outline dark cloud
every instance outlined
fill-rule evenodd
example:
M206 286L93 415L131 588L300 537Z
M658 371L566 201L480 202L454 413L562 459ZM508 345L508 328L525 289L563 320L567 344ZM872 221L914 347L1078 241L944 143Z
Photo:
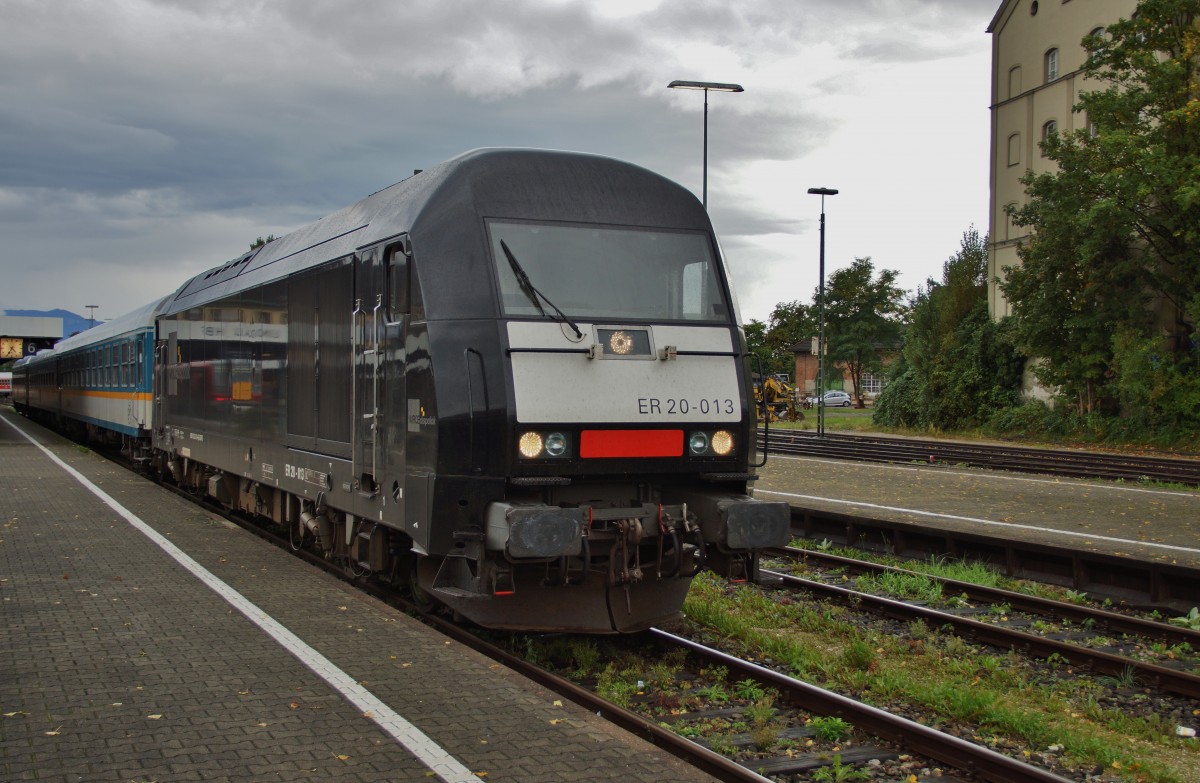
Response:
M733 256L744 259L752 281L776 259L755 245L756 238L811 230L811 220L797 220L792 207L747 198L746 171L792 167L838 136L846 120L828 101L864 88L856 63L922 61L960 54L965 44L931 34L966 19L979 28L979 47L996 2L787 0L729 3L722 0L668 0L630 17L600 12L599 0L403 0L279 0L192 2L185 0L4 0L0 7L0 222L6 229L0 306L57 307L64 277L100 287L128 278L112 301L135 307L189 274L230 258L258 235L282 233L462 151L481 146L553 147L612 155L663 173L700 193L702 96L665 90L671 78L747 82L745 94L712 96L709 116L710 194L728 190L729 197L711 199L713 216ZM54 258L54 278L31 268L25 258Z

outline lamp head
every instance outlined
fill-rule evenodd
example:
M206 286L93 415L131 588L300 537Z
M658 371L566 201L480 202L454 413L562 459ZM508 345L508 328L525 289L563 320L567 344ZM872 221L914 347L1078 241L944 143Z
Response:
M668 88L679 89L689 89L734 92L743 92L744 88L741 85L735 84L708 82L687 81L675 80L668 85Z

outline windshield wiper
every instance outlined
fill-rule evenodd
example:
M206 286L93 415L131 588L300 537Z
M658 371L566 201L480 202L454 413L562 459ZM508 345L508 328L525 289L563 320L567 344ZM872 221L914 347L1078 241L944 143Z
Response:
M501 240L500 245L515 275L522 290L544 317L569 325L576 335L576 339L582 339L583 334L574 321L570 318L533 285L525 271L505 242ZM542 300L552 308L557 317L550 315L541 304Z

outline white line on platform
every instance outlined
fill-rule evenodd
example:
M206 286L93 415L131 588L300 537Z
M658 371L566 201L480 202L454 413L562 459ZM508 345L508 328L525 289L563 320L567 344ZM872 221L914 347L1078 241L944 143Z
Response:
M139 531L281 645L396 740L446 783L479 783L479 778L430 738L334 664L249 600L214 575L106 493L7 418L2 418L6 423Z
M864 467L915 472L934 471L939 475L963 476L964 477L1047 484L1059 486L1076 486L1089 489L1098 489L1183 497L1200 500L1200 492L1190 492L1126 486L1118 484L1039 478L991 473L956 471L951 471L937 465L932 467L855 462L856 469ZM825 459L814 457L803 457L787 455L772 454L770 458L784 460L818 462L822 464L847 464L846 460Z
M1014 523L1010 523L971 517L914 509L881 505L859 501L756 489L755 496L770 495L839 504L965 522L1081 538L1091 542L1101 541L1126 545L1148 547L1192 554L1200 554L1200 549L1096 535Z

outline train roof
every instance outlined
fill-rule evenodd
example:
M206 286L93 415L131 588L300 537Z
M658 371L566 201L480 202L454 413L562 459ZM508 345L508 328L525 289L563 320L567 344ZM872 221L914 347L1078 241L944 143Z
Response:
M632 226L712 229L699 199L676 183L636 165L597 155L541 149L475 149L406 179L187 281L164 305L163 315L178 312L309 269L406 232L419 243L419 255L450 259L440 274L460 287L465 275L477 278L479 267L463 256L477 257L483 244L483 218L602 222ZM447 298L449 309L468 306Z
M123 315L101 323L57 342L54 347L56 354L92 345L133 332L153 327L155 316L166 300L165 296Z

